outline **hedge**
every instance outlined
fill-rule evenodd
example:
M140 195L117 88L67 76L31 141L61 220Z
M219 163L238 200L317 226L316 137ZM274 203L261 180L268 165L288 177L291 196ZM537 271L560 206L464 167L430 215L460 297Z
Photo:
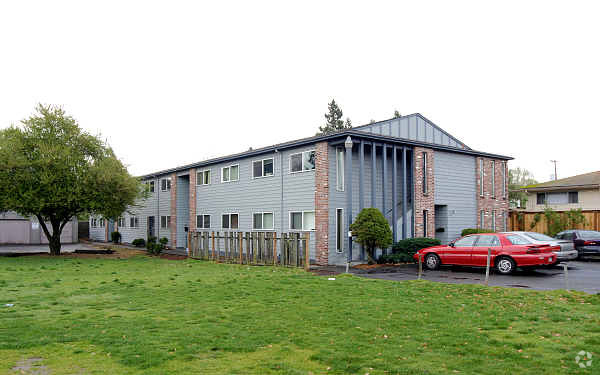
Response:
M414 261L413 256L418 250L429 247L440 245L441 243L440 239L430 238L411 238L409 239L401 240L395 243L392 247L392 254L384 255L380 256L378 260L379 264L388 263L395 263L412 262Z

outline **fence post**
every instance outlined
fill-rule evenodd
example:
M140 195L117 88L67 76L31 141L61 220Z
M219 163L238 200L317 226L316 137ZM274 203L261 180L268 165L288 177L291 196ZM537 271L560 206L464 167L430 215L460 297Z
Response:
M277 232L273 232L273 265L276 266L277 264Z
M418 253L418 280L420 280L422 276L422 254L420 253Z
M310 235L309 231L304 234L304 242L305 262L305 270L308 271L310 270L310 248L309 243Z
M490 266L491 252L491 248L488 248L486 263L486 271L485 282L485 286L488 286L489 278Z
M239 259L239 263L242 264L243 264L243 236L242 232L238 232L238 245Z
M215 232L213 231L211 232L212 252L212 259L214 262L215 258Z
M286 265L287 257L287 253L286 255L287 249L287 233L282 233L281 236L281 257L280 262L282 266L285 266Z
M563 263L564 276L565 278L566 290L569 291L569 286L568 271L568 267L567 263Z

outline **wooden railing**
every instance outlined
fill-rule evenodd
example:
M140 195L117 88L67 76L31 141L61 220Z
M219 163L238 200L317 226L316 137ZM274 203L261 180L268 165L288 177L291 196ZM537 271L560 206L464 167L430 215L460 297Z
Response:
M277 232L192 232L189 236L189 257L196 259L243 264L285 266L310 268L310 255L309 246L310 236L309 232L301 233L282 233L278 236Z

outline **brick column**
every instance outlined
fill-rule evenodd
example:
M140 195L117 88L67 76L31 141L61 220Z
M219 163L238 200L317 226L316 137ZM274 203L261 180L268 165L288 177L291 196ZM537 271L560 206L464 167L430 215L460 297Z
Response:
M170 214L171 218L170 223L170 228L171 246L176 249L177 245L177 186L177 176L175 172L171 176L170 206Z
M504 231L504 219L508 217L508 172L506 163L502 160L478 157L476 160L477 212L477 226L482 229L492 229L492 217L494 209L496 216L496 231ZM483 160L483 171L484 175L483 179L484 191L483 197L481 194L480 173L481 163ZM503 168L506 175L506 187L505 185L506 196L503 195ZM492 161L495 161L494 186L492 190ZM481 223L481 211L484 210L484 219Z
M196 229L196 208L197 180L196 169L190 169L189 182L190 183L189 190L189 231L193 233Z
M414 154L415 165L414 178L414 196L415 237L424 237L424 210L427 210L427 236L431 238L435 238L435 203L434 199L435 195L434 166L434 150L420 147L414 147ZM425 194L423 188L423 177L426 173L427 179L427 188ZM423 154L427 153L426 172L423 168Z
M319 265L328 265L329 246L328 242L329 224L329 171L328 142L319 142L316 146L316 150L315 161L316 165L315 172L315 218L316 252L315 250L316 262Z

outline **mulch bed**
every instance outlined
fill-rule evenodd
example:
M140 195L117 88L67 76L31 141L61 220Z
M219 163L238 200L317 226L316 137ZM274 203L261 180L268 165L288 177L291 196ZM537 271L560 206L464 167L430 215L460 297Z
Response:
M187 256L172 254L162 254L159 257L162 259L175 260L184 260L188 258Z

